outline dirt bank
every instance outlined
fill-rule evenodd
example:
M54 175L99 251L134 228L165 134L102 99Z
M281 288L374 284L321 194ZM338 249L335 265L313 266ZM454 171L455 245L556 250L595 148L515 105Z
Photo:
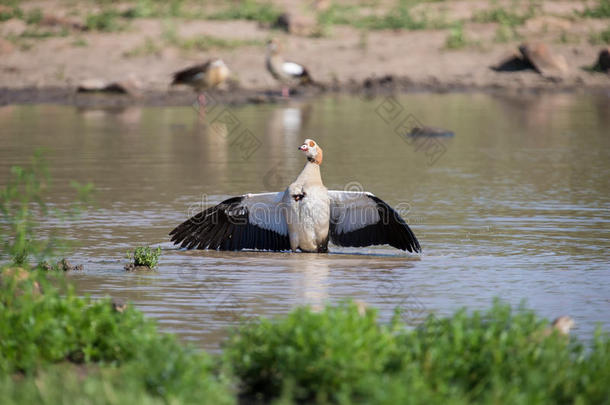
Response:
M91 27L91 17L112 11L61 1L26 1L19 4L21 15L0 23L0 104L40 102L59 102L83 105L110 104L182 105L193 103L193 93L187 89L167 89L172 72L215 56L223 58L231 69L235 84L232 90L213 93L223 102L263 102L276 100L279 86L264 68L264 44L269 37L281 37L285 56L305 65L316 80L324 84L326 91L601 91L610 90L609 75L586 70L594 63L603 44L594 36L609 26L609 19L578 17L586 7L584 2L554 1L540 2L540 8L515 22L498 20L494 14L502 4L485 1L457 1L419 4L410 9L414 16L425 14L428 26L419 26L415 29L374 29L342 24L324 26L324 33L306 36L290 35L259 21L171 17L126 18L133 5L129 2L117 4L116 29ZM532 70L519 72L496 72L490 68L515 51L520 43L531 40L544 41L554 53L566 58L568 69L562 77L551 80ZM140 87L137 96L104 97L74 93L78 83L91 78L114 81L132 78ZM381 3L374 9L392 13L392 3ZM318 95L318 89L301 89L300 95ZM44 17L39 19L28 17L36 13ZM367 13L367 7L362 5L361 13ZM49 23L49 16L56 18Z

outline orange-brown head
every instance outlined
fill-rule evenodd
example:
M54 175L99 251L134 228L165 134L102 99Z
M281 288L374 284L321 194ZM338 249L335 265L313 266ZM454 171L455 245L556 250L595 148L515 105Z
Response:
M309 162L317 163L318 165L322 163L323 155L323 150L314 140L310 139L305 139L304 143L298 149L304 152Z

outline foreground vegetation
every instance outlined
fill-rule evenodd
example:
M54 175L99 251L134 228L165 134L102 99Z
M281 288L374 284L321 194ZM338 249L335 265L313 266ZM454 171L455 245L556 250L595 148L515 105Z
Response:
M268 402L278 399L283 403L473 403L603 403L610 396L610 339L598 332L589 348L556 332L545 334L547 323L525 309L515 311L497 302L488 312L468 314L464 310L444 319L430 318L416 330L409 330L396 319L388 325L379 324L374 310L363 311L352 303L330 306L321 312L299 307L285 317L274 320L261 319L245 323L234 331L224 345L223 355L215 357L178 342L174 336L160 333L153 322L131 306L117 311L109 301L77 297L72 288L54 278L53 283L35 271L19 281L4 271L0 293L0 394L6 403L125 403L134 399L139 403L236 403L238 397Z

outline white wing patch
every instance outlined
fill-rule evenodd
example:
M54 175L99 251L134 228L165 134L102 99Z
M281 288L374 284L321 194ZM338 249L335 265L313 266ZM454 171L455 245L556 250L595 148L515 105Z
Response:
M285 74L293 76L299 76L303 74L304 70L304 68L300 65L296 63L292 62L284 62L282 66L282 69Z
M331 202L331 220L335 225L336 232L340 234L349 232L363 228L369 225L378 223L380 219L377 203L369 197L372 193L364 192L336 191L328 191Z
M288 230L286 220L286 208L282 202L284 192L276 193L246 194L241 204L248 209L249 214L248 219L250 223L264 229L270 230L282 235L288 235Z

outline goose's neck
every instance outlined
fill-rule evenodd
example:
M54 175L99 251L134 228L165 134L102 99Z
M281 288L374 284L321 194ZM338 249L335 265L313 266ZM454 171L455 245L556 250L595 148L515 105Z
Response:
M267 52L266 59L268 64L276 66L280 66L283 62L283 58L282 57L279 53L275 52Z
M320 165L312 161L308 161L305 165L302 171L298 176L296 181L300 183L318 183L322 184Z

